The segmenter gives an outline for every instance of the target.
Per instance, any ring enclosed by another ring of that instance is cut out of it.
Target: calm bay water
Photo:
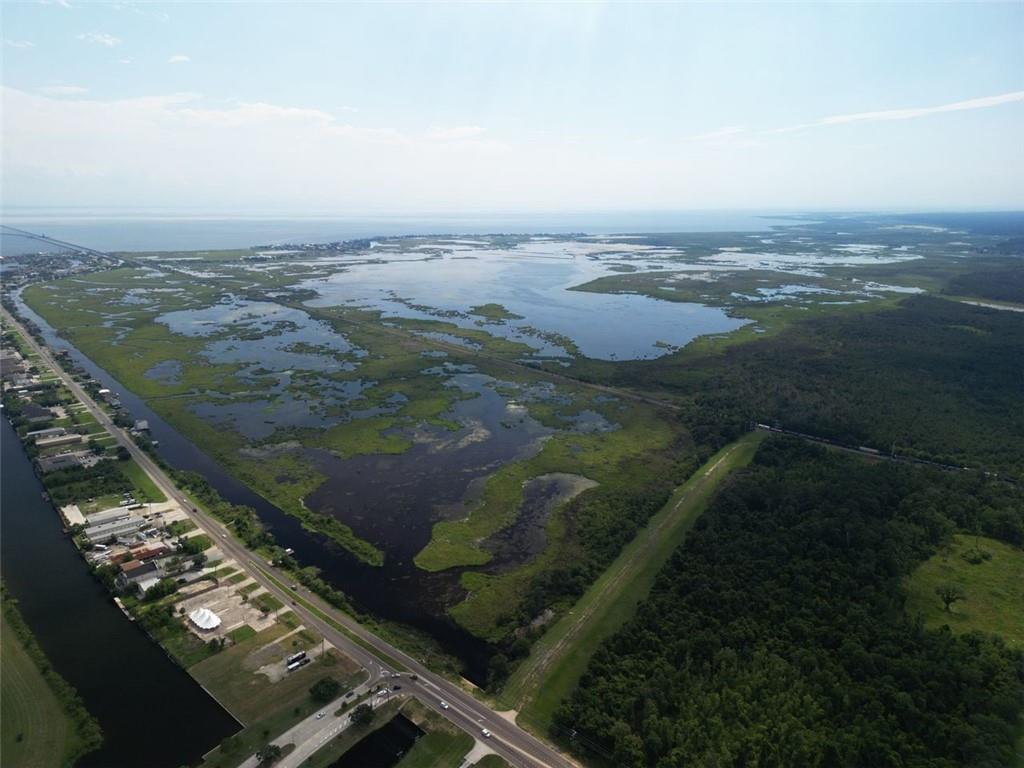
[[[771,218],[772,213],[714,211],[664,212],[618,212],[456,216],[398,216],[317,218],[114,215],[72,211],[24,210],[3,213],[2,223],[100,250],[153,251],[246,248],[256,245],[301,242],[321,242],[409,234],[565,233],[582,232],[597,234],[633,232],[759,231],[784,221]],[[42,247],[0,236],[0,253],[15,252],[14,248],[38,251]]]

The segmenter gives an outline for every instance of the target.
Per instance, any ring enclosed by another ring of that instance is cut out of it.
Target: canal
[[[480,685],[485,683],[493,647],[462,629],[446,616],[432,615],[415,602],[388,599],[389,595],[407,588],[412,577],[425,578],[430,574],[416,573],[410,559],[409,567],[393,576],[391,583],[384,583],[380,570],[364,563],[323,537],[305,530],[297,519],[287,514],[229,474],[216,462],[164,420],[138,397],[58,334],[44,319],[25,304],[17,294],[16,301],[19,312],[36,325],[50,349],[66,351],[72,360],[106,387],[118,393],[121,404],[133,418],[148,420],[151,438],[159,443],[157,451],[172,468],[198,472],[229,502],[254,508],[261,521],[271,530],[279,546],[293,549],[301,566],[316,566],[324,578],[346,594],[358,608],[384,618],[409,625],[433,637],[445,651],[462,661],[462,675]]]
[[[56,670],[79,692],[89,712],[98,719],[104,735],[103,747],[79,760],[79,768],[174,768],[194,762],[241,726],[113,604],[110,594],[96,579],[62,527],[57,511],[42,496],[43,488],[10,423],[2,418],[0,456],[3,481],[0,487],[0,551],[3,579],[11,594],[18,600],[22,614]]]

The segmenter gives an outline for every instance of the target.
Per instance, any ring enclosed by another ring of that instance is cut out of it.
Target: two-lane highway
[[[189,517],[218,544],[223,552],[234,559],[245,572],[295,611],[306,625],[317,630],[332,644],[350,656],[371,672],[390,667],[389,659],[395,659],[419,679],[405,678],[403,685],[408,685],[410,694],[476,738],[486,727],[491,733],[488,743],[502,758],[517,768],[540,766],[567,768],[576,765],[574,761],[498,714],[460,686],[432,672],[420,662],[375,635],[351,618],[305,590],[300,595],[285,586],[292,578],[267,564],[230,534],[225,526],[197,508],[152,458],[138,446],[54,359],[46,348],[37,343],[7,310],[2,309],[4,319],[20,330],[27,343],[100,424],[123,446],[165,495],[179,504]],[[325,622],[320,616],[328,616],[332,623]],[[448,709],[441,706],[442,699],[449,704]]]

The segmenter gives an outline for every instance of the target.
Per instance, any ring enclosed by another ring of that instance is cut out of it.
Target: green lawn
[[[659,571],[683,540],[687,532],[706,507],[717,488],[730,472],[749,463],[764,435],[752,432],[718,452],[675,492],[664,506],[566,615],[550,628],[534,646],[530,655],[511,676],[500,698],[501,705],[519,710],[519,723],[542,731],[546,729],[557,706],[573,690],[598,646],[632,617],[639,602],[646,597]]]
[[[247,638],[191,667],[188,671],[215,695],[218,700],[237,718],[248,725],[268,716],[279,710],[305,704],[309,698],[309,688],[322,677],[331,676],[350,689],[355,683],[360,671],[355,663],[334,651],[329,651],[327,658],[318,660],[272,683],[267,676],[256,671],[262,666],[282,660],[295,650],[294,641],[298,641],[300,646],[308,648],[309,638],[296,635],[281,639],[290,631],[288,627],[278,623],[271,627]]]
[[[425,735],[420,738],[396,766],[395,768],[459,768],[465,755],[473,748],[473,737],[414,700],[410,700],[402,708],[403,713],[425,731]]]
[[[185,520],[177,520],[173,522],[166,527],[166,531],[169,536],[177,537],[196,529],[197,525],[191,520],[183,519]]]
[[[116,462],[119,469],[140,493],[136,498],[141,501],[143,500],[157,503],[166,501],[166,497],[157,487],[151,479],[133,459]]]
[[[189,542],[200,551],[204,551],[210,548],[213,544],[213,542],[207,534],[199,534],[187,538],[188,543]]]
[[[87,515],[116,507],[121,505],[123,498],[121,494],[109,494],[104,496],[96,497],[91,501],[79,502],[78,505],[83,514]]]
[[[254,722],[235,734],[224,739],[218,747],[209,753],[201,764],[202,768],[234,768],[253,755],[255,751],[317,710],[319,705],[314,704],[307,696],[305,701],[289,708],[284,707],[269,715]]]
[[[374,719],[367,727],[351,727],[347,728],[331,741],[308,758],[301,764],[301,768],[328,768],[364,737],[387,724],[398,712],[400,708],[400,702],[396,700],[384,705],[376,710]]]
[[[265,592],[252,599],[252,603],[262,610],[269,612],[278,610],[284,607],[283,603],[276,597],[269,592]]]
[[[1024,551],[993,539],[956,534],[950,544],[918,567],[906,582],[906,610],[912,615],[922,615],[928,627],[948,625],[956,633],[978,630],[1001,635],[1009,646],[1024,649]],[[954,603],[948,613],[936,592],[936,587],[946,584],[957,585],[962,591],[965,599]],[[969,562],[963,555],[975,549],[991,556],[975,564]]]
[[[396,768],[459,768],[464,757],[472,747],[474,739],[462,731],[457,734],[437,731],[428,733],[419,739],[397,765]]]
[[[82,745],[75,728],[43,676],[3,617],[2,622],[2,652],[0,656],[0,675],[2,682],[0,689],[0,744],[4,765],[19,766],[26,768],[46,768],[67,765]]]
[[[235,644],[239,643],[256,635],[258,633],[252,627],[246,624],[244,624],[228,632],[229,637]]]
[[[508,764],[504,759],[497,755],[492,754],[484,756],[479,762],[473,764],[475,768],[509,768]]]

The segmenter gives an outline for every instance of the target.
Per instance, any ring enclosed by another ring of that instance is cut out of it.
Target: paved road
[[[282,747],[288,744],[295,744],[296,748],[279,762],[275,764],[275,768],[299,768],[306,759],[351,726],[350,711],[340,716],[335,716],[335,711],[346,701],[353,701],[351,697],[341,697],[304,720],[272,741]],[[425,698],[436,697],[436,693],[431,690],[428,684],[413,680],[407,675],[400,680],[389,678],[380,681],[389,690],[395,683],[402,687],[399,691],[390,690],[384,697],[376,693],[365,701],[376,709],[397,698],[404,699],[413,695],[422,702]],[[464,718],[465,714],[450,705],[446,711],[441,706],[438,698],[435,710],[444,712],[454,718]],[[376,686],[377,681],[368,681],[354,690],[357,697]],[[259,762],[252,756],[241,764],[240,768],[258,768]],[[467,729],[478,740],[484,740],[479,728],[472,726]],[[317,717],[322,712],[324,717]]]
[[[292,608],[305,625],[318,631],[330,642],[378,677],[387,666],[386,659],[395,659],[419,677],[418,681],[407,680],[409,693],[475,738],[485,727],[493,733],[489,743],[495,751],[511,765],[520,768],[539,766],[566,768],[577,765],[574,761],[496,713],[465,690],[439,675],[433,673],[420,662],[370,632],[355,621],[304,589],[301,597],[362,641],[358,643],[320,618],[295,599],[290,590],[280,587],[266,575],[271,574],[283,584],[292,579],[262,561],[229,533],[223,524],[196,508],[154,460],[131,439],[54,360],[47,349],[37,343],[5,309],[0,309],[6,321],[19,328],[29,345],[86,407],[92,416],[126,449],[168,499],[176,501],[195,523],[252,578]],[[442,698],[450,704],[448,710],[439,706]]]
[[[275,765],[279,768],[295,768],[329,741],[351,726],[349,713],[339,716],[333,714],[347,701],[353,701],[371,689],[371,683],[367,681],[351,691],[351,695],[345,695],[326,705],[318,711],[294,726],[271,742],[283,747],[288,744],[296,745],[295,749]],[[238,768],[258,768],[259,763],[254,754],[241,764]],[[384,697],[373,696],[368,703],[375,708],[381,706],[388,700]]]
[[[27,231],[4,224],[0,226],[0,230],[4,231],[8,234],[20,236],[75,251],[91,254],[97,256],[107,257],[110,255],[94,249],[49,237],[48,236]]]

